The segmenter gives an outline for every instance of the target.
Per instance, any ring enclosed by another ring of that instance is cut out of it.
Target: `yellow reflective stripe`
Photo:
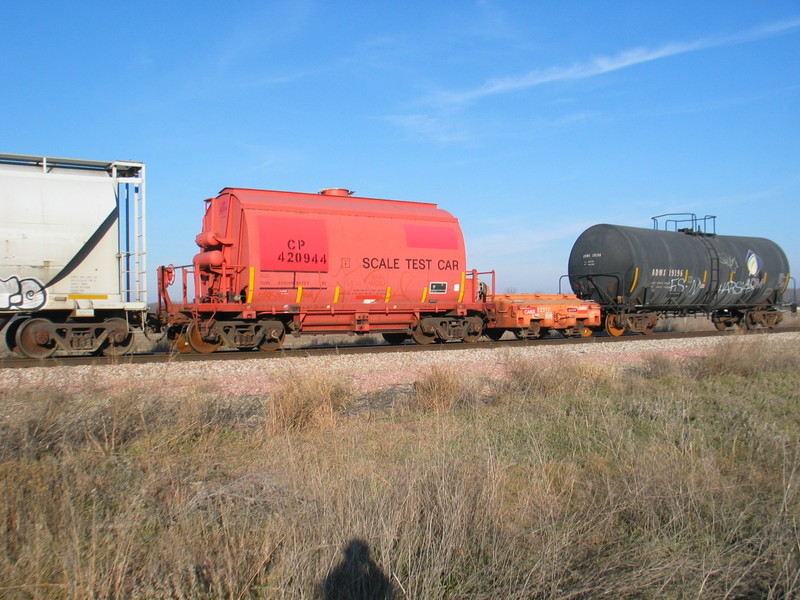
[[[390,286],[388,286],[385,295],[384,302],[387,303],[388,303],[391,296],[392,287]]]
[[[685,271],[684,282],[688,282],[689,276],[689,270],[687,270]]]
[[[762,283],[765,284],[767,283],[768,275],[769,274],[765,272],[763,276],[763,279]]]
[[[253,298],[254,292],[255,271],[255,267],[250,266],[249,271],[249,283],[246,301],[247,303],[251,303]]]
[[[303,287],[304,286],[298,286],[297,291],[295,303],[300,303],[302,297]]]
[[[339,298],[340,294],[340,286],[336,286],[333,301],[333,303],[338,303]]]
[[[421,302],[425,302],[427,298],[428,292],[428,287],[426,286],[423,290],[422,296],[421,298]]]
[[[636,267],[635,272],[633,283],[628,293],[632,293],[636,286],[638,282],[639,273],[639,269],[640,268]]]
[[[463,299],[465,291],[466,272],[462,272],[461,275],[460,293],[457,301],[460,303]]]
[[[708,271],[704,271],[703,279],[703,283],[706,283],[707,281]]]
[[[89,299],[108,299],[108,295],[102,295],[80,294],[72,294],[67,296],[69,300],[70,299],[80,300]]]
[[[733,282],[734,278],[734,273],[733,271],[730,273],[729,282]]]
[[[788,287],[790,279],[790,275],[788,272],[786,275],[785,285],[784,285],[782,291],[781,289],[781,294],[785,293]]]

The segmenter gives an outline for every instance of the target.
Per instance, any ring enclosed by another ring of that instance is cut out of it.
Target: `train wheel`
[[[462,337],[462,341],[465,343],[474,343],[478,341],[483,335],[483,323],[475,319],[471,319],[473,323],[477,326],[478,332],[469,332]],[[467,319],[467,325],[471,324],[470,323],[470,319]]]
[[[463,337],[462,336],[462,341],[466,343],[474,343],[476,342],[482,337],[483,333],[481,332],[477,334],[468,334]]]
[[[493,328],[491,329],[485,329],[484,333],[490,340],[494,341],[498,341],[504,336],[506,329]]]
[[[403,344],[408,337],[407,333],[383,333],[382,336],[385,341],[391,345],[399,345]]]
[[[745,330],[753,330],[757,329],[758,325],[755,321],[754,314],[750,312],[745,312],[739,324],[740,329]]]
[[[262,343],[258,346],[261,351],[274,351],[279,349],[282,345],[285,339],[285,329],[282,324],[278,331],[277,325],[267,330],[267,335]]]
[[[132,349],[134,342],[134,337],[133,333],[129,331],[127,323],[124,319],[118,318],[107,319],[105,323],[108,333],[107,337],[100,348],[100,352],[104,355],[110,357],[116,357],[125,355]]]
[[[16,332],[16,351],[23,356],[34,359],[42,359],[51,356],[55,351],[57,346],[49,331],[51,325],[50,321],[40,318],[33,318],[21,323]]]
[[[184,332],[181,327],[170,327],[167,332],[167,339],[170,344],[170,351],[181,353],[190,353],[192,350],[188,343]]]
[[[728,324],[727,322],[719,321],[714,321],[713,323],[715,327],[718,331],[724,331],[728,330]]]
[[[617,316],[613,314],[607,314],[605,321],[605,329],[608,334],[613,337],[618,337],[622,335],[626,332],[626,327],[623,325],[621,328],[618,324],[617,320]]]
[[[435,334],[428,334],[423,331],[420,325],[417,325],[412,331],[411,338],[418,344],[423,345],[427,345],[432,343],[437,340]]]
[[[21,324],[26,323],[26,319],[19,319],[15,321],[12,321],[7,327],[5,333],[5,341],[8,349],[17,354],[21,354],[17,348],[16,334]]]
[[[213,341],[209,341],[203,338],[197,322],[193,321],[188,327],[186,333],[186,340],[191,349],[198,353],[207,354],[213,353],[221,347],[221,340]]]

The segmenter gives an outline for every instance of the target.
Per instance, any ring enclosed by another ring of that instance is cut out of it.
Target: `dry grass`
[[[508,356],[505,362],[505,376],[497,387],[500,397],[514,396],[522,399],[560,397],[586,393],[602,393],[617,380],[620,370],[616,365],[577,360],[574,355],[562,354],[555,352],[545,359],[533,358],[520,358],[512,354]]]
[[[268,406],[271,430],[275,432],[291,430],[297,431],[312,427],[332,427],[336,422],[336,414],[345,409],[355,392],[342,380],[329,377],[322,373],[302,377],[292,373],[285,377],[268,402]]]
[[[175,397],[143,388],[112,394],[17,389],[4,405],[0,427],[0,596],[7,598],[414,598],[592,599],[597,598],[797,598],[800,594],[800,423],[798,350],[736,336],[705,359],[677,362],[655,355],[624,370],[559,357],[542,365],[507,359],[507,375],[487,395],[468,390],[455,373],[440,368],[422,376],[412,392],[397,399],[411,410],[351,413],[353,395],[345,381],[287,379],[270,398],[228,399],[211,385]],[[735,369],[720,358],[738,353],[751,358]]]
[[[452,368],[446,368],[435,366],[414,383],[413,393],[410,400],[411,410],[435,411],[433,412],[450,411],[458,407],[474,405],[477,400],[478,392],[474,387],[470,379]]]

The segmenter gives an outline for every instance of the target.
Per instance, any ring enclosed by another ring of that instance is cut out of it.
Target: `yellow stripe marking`
[[[706,283],[707,281],[708,271],[704,271],[703,279],[703,283]]]
[[[422,302],[424,303],[426,301],[428,293],[428,287],[425,287],[422,294],[421,301]]]
[[[684,282],[688,282],[689,278],[689,270],[687,270],[685,271]]]
[[[638,282],[639,273],[639,269],[640,268],[636,267],[634,277],[633,283],[628,293],[632,293],[636,286]]]
[[[303,290],[303,286],[298,286],[297,291],[295,303],[300,303],[302,296]]]
[[[392,287],[390,286],[388,286],[386,292],[384,300],[385,303],[388,303],[391,296]]]
[[[461,278],[460,291],[459,296],[457,302],[462,303],[465,292],[466,271],[461,273]]]
[[[250,266],[249,271],[249,283],[246,301],[247,303],[251,303],[253,298],[254,292],[255,271],[255,267]]]
[[[730,273],[729,282],[733,282],[734,278],[734,272],[732,272]]]
[[[79,294],[71,294],[73,295],[68,295],[68,299],[84,300],[85,299],[108,299],[108,295],[101,295]]]
[[[769,274],[765,272],[764,274],[762,283],[765,284],[767,283],[768,275]]]
[[[788,272],[786,275],[786,280],[782,290],[781,289],[781,294],[785,293],[788,287],[789,282],[790,278],[790,274]]]
[[[333,303],[338,303],[340,294],[340,286],[336,286],[333,301]]]

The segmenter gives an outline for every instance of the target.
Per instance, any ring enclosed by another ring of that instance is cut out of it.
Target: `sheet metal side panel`
[[[81,249],[103,221],[116,209],[116,182],[105,172],[56,169],[46,172],[37,167],[2,164],[0,168],[0,237],[3,245],[0,251],[0,279],[4,282],[0,297],[0,309],[19,310],[32,308],[16,304],[9,293],[15,281],[34,281],[43,286],[50,282]],[[105,302],[119,302],[118,220],[70,275],[47,289],[48,305],[35,308],[62,307],[69,295],[92,296]]]
[[[307,205],[293,211],[261,206],[257,208],[242,203],[243,218],[239,236],[243,245],[242,256],[247,267],[254,266],[257,272],[254,302],[293,302],[298,286],[303,286],[303,302],[328,304],[333,302],[370,304],[381,303],[420,303],[433,283],[442,283],[445,293],[432,293],[427,301],[454,302],[458,299],[465,262],[463,235],[455,218],[439,221],[425,215],[400,219],[359,214],[332,214],[306,210]],[[414,226],[437,228],[450,240],[447,247],[411,247],[406,227]],[[247,239],[241,234],[247,230]],[[240,282],[244,286],[244,273]]]
[[[571,284],[579,284],[583,276],[597,274],[595,279],[610,296],[614,297],[617,289],[625,304],[635,304],[654,310],[685,309],[713,309],[752,306],[767,302],[775,290],[781,290],[789,274],[789,267],[782,250],[772,241],[762,238],[727,236],[700,237],[678,232],[670,232],[611,225],[596,225],[584,232],[576,241],[570,256],[569,269]],[[712,256],[715,252],[720,259],[715,274]],[[615,273],[621,278],[619,286],[613,277],[598,274]],[[593,299],[601,301],[596,293]]]

